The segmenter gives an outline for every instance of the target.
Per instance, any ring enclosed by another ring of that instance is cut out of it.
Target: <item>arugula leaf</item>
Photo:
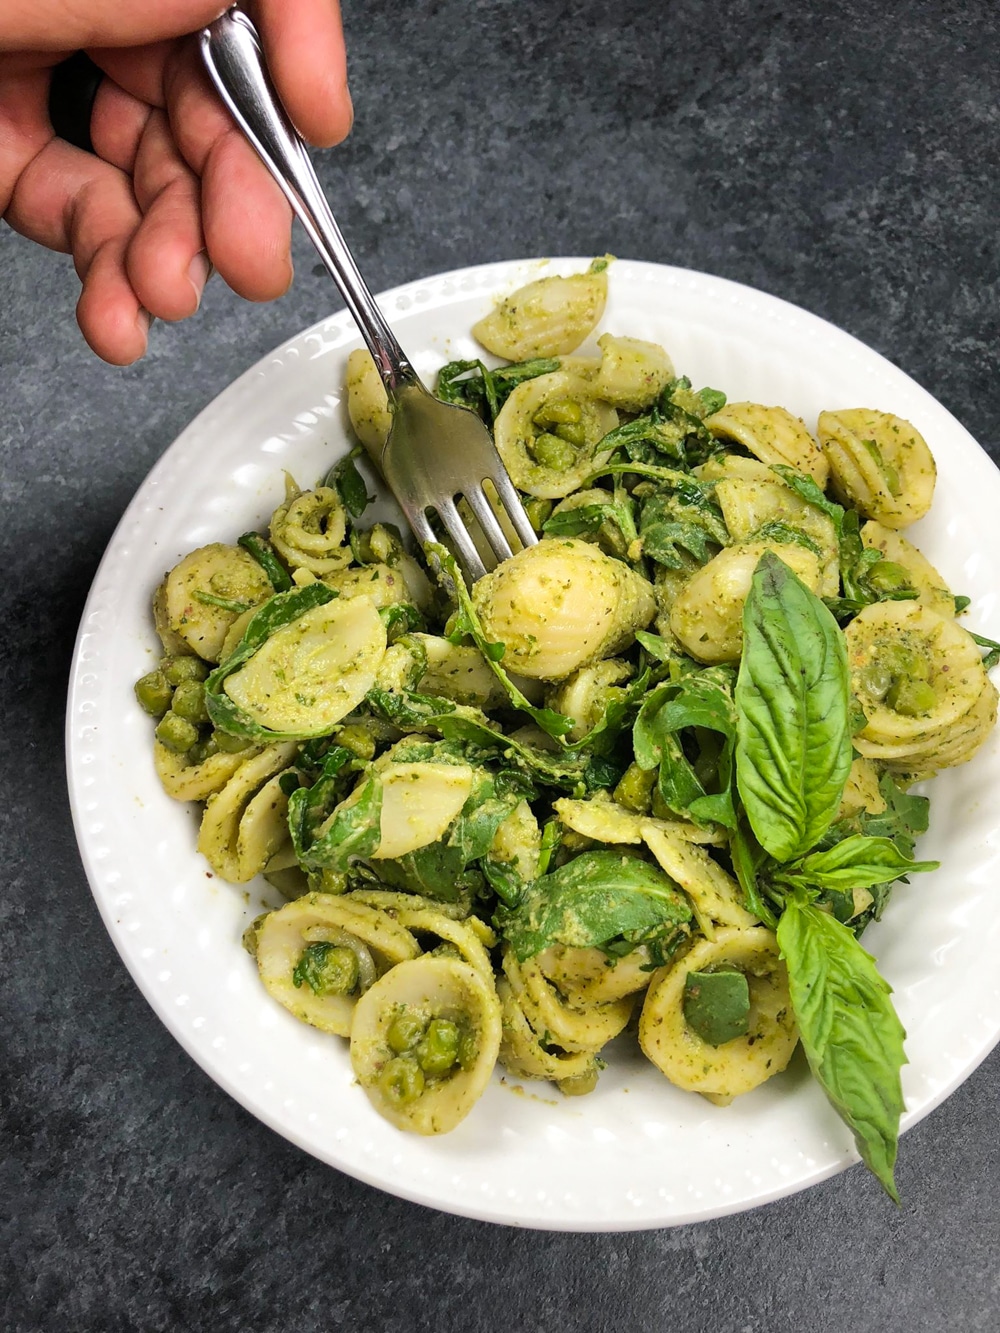
[[[250,531],[238,537],[238,545],[246,549],[262,568],[277,593],[292,590],[293,583],[290,575],[282,564],[270,543],[258,533]]]
[[[983,659],[983,666],[987,671],[993,669],[1000,661],[1000,643],[970,631],[971,636],[978,646],[987,650]]]
[[[542,783],[573,793],[582,792],[586,783],[587,758],[562,748],[557,751],[544,750],[509,736],[493,726],[480,711],[442,697],[424,695],[411,690],[389,692],[376,687],[367,694],[367,701],[375,712],[401,729],[432,730],[449,740],[470,743],[515,765],[530,777]]]
[[[616,543],[620,554],[625,554],[637,536],[634,514],[634,503],[625,488],[616,484],[614,493],[606,495],[608,500],[564,509],[552,514],[542,525],[543,534],[550,536],[564,537],[597,535],[608,523],[619,533]]]
[[[689,568],[691,557],[699,564],[704,564],[729,541],[729,535],[720,509],[701,487],[691,483],[667,493],[659,492],[649,497],[642,506],[639,528],[643,555],[671,569]]]
[[[345,871],[354,858],[370,856],[378,848],[381,838],[382,783],[374,773],[364,785],[357,800],[348,805],[339,804],[317,827],[312,818],[321,807],[321,797],[328,797],[331,787],[317,793],[315,788],[300,788],[289,797],[289,826],[296,856],[303,869]]]
[[[636,761],[641,769],[659,768],[658,787],[661,798],[671,811],[700,823],[718,822],[731,829],[736,825],[732,794],[733,755],[736,738],[736,713],[732,695],[733,672],[730,667],[718,666],[688,673],[676,681],[664,683],[646,695],[633,728],[633,744]],[[690,729],[693,743],[701,753],[693,763],[686,754],[680,733]]]
[[[439,371],[435,393],[443,401],[468,407],[479,414],[488,424],[492,424],[510,393],[518,384],[559,369],[561,362],[554,358],[537,358],[523,362],[511,364],[492,371],[480,360],[459,360],[448,363]]]
[[[654,408],[652,412],[617,427],[605,435],[600,442],[601,451],[623,449],[632,461],[647,463],[659,463],[663,457],[683,468],[687,463],[684,448],[685,431]]]
[[[353,461],[365,451],[361,447],[357,447],[331,468],[327,478],[327,484],[332,485],[345,509],[354,520],[360,518],[369,504],[376,498],[368,494],[365,481]]]
[[[878,548],[866,548],[860,537],[860,521],[856,510],[847,510],[828,499],[813,478],[785,465],[772,465],[771,469],[798,495],[832,520],[838,541],[840,573],[844,597],[826,599],[832,612],[840,618],[852,616],[869,604],[882,600],[911,600],[918,594],[911,586],[879,587],[871,579],[872,571],[881,564],[890,564]]]
[[[917,837],[928,831],[930,802],[926,796],[907,793],[897,786],[890,773],[884,773],[879,783],[879,790],[886,803],[886,810],[879,814],[863,813],[861,817],[862,831],[870,837],[886,837],[892,840],[903,855],[911,858]]]
[[[789,897],[777,928],[778,943],[788,969],[790,993],[803,1047],[811,1068],[835,1109],[851,1130],[861,1157],[894,1201],[899,1201],[893,1175],[897,1150],[900,1116],[904,1108],[899,1069],[906,1061],[903,1045],[905,1034],[889,998],[892,990],[879,974],[873,960],[846,926],[798,894]]]
[[[847,655],[843,636],[829,610],[775,554],[766,550],[758,563],[744,610],[744,644],[735,693],[737,713],[736,767],[738,790],[756,839],[776,860],[785,862],[808,851],[826,831],[836,816],[852,760]]]
[[[485,634],[463,577],[453,556],[443,545],[429,542],[427,549],[429,554],[438,560],[445,575],[453,590],[459,608],[452,619],[453,631],[452,638],[471,637],[484,656],[493,673],[501,684],[513,707],[529,715],[543,731],[555,738],[563,737],[574,725],[573,720],[551,709],[534,707],[512,680],[500,664],[505,645],[489,641]]]
[[[531,789],[520,775],[502,771],[496,774],[481,768],[476,771],[471,791],[461,811],[443,839],[391,860],[383,860],[378,863],[379,878],[385,883],[443,901],[457,902],[466,890],[481,886],[483,875],[477,864],[488,854],[499,826]]]
[[[389,606],[381,608],[378,613],[385,627],[389,646],[396,643],[400,638],[412,632],[426,630],[426,621],[417,607],[410,603],[394,603]]]
[[[258,724],[223,691],[224,680],[240,667],[277,631],[308,611],[333,599],[337,594],[320,581],[307,586],[276,594],[263,603],[250,619],[239,643],[232,653],[210,673],[205,682],[205,702],[209,717],[215,727],[229,734],[255,740],[299,739],[298,733],[277,732]]]
[[[606,947],[619,940],[633,947],[650,937],[669,937],[691,920],[691,910],[685,897],[659,868],[630,855],[605,850],[585,852],[557,870],[538,878],[527,890],[518,909],[504,917],[503,933],[519,961],[525,961],[554,943],[574,947]]]
[[[901,853],[890,838],[856,835],[845,838],[828,849],[811,853],[774,871],[774,882],[802,888],[814,888],[841,891],[865,888],[894,880],[903,875],[934,870],[941,864],[936,861],[914,861]]]

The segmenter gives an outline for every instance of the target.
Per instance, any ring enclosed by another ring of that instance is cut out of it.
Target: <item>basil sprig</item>
[[[899,1118],[904,1108],[899,1070],[906,1061],[903,1045],[905,1033],[890,1000],[891,989],[878,972],[874,962],[849,929],[798,890],[788,897],[776,931],[779,947],[787,965],[790,993],[803,1047],[811,1069],[833,1105],[852,1132],[861,1157],[894,1201],[899,1202],[893,1174],[898,1142]]]
[[[260,607],[250,619],[239,643],[232,653],[210,673],[205,682],[205,702],[212,725],[229,734],[252,740],[267,742],[300,738],[300,733],[279,732],[260,725],[225,693],[223,686],[226,678],[241,667],[278,630],[289,624],[308,611],[333,599],[337,594],[320,581],[310,585],[274,595]]]
[[[844,637],[831,613],[777,556],[766,550],[758,563],[743,613],[744,646],[735,693],[737,712],[736,770],[738,790],[751,827],[762,848],[782,863],[804,854],[822,837],[836,816],[852,761],[848,667]]]

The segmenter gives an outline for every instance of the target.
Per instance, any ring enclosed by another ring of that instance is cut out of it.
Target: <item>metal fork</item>
[[[469,576],[474,580],[488,572],[484,556],[496,563],[514,554],[483,482],[490,483],[514,533],[525,547],[538,540],[486,426],[473,411],[439,401],[428,392],[400,346],[370,292],[341,233],[300,136],[293,127],[270,80],[256,29],[236,6],[201,32],[201,51],[207,71],[230,112],[283,191],[335,281],[368,346],[385,387],[392,415],[392,427],[380,457],[374,459],[421,545],[438,540],[427,513],[435,510]],[[482,553],[456,505],[464,497],[485,538]]]

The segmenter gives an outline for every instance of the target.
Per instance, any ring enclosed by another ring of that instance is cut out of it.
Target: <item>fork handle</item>
[[[420,381],[393,334],[365,282],[335,220],[303,142],[288,117],[270,79],[256,29],[248,17],[234,6],[200,33],[201,53],[208,73],[228,109],[265,164],[299,218],[342,295],[367,344],[390,398],[395,398],[402,388]]]

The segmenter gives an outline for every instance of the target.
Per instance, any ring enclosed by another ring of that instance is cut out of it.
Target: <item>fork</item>
[[[235,120],[281,188],[335,281],[372,355],[388,397],[393,422],[386,442],[375,462],[423,548],[438,539],[427,512],[434,510],[473,582],[494,566],[514,553],[500,520],[503,516],[524,547],[537,543],[537,537],[485,424],[471,409],[441,402],[426,389],[394,335],[365,282],[335,220],[303,142],[284,109],[270,79],[256,29],[245,14],[234,6],[200,33],[201,51],[208,74]],[[457,507],[463,499],[474,516],[485,541],[478,542]],[[483,483],[493,486],[497,511]]]

